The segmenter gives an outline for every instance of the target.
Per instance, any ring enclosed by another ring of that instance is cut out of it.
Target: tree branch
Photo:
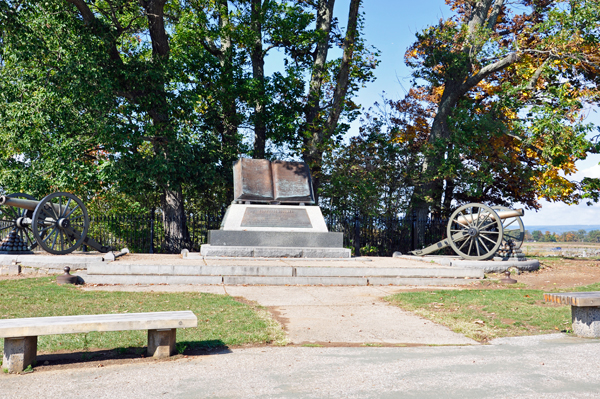
[[[64,0],[74,5],[78,10],[84,21],[87,25],[91,26],[93,31],[98,34],[100,33],[97,26],[95,26],[97,21],[96,17],[87,4],[82,0]],[[109,56],[112,61],[116,61],[122,63],[122,61],[114,39],[112,38],[110,45],[109,52]]]
[[[469,40],[473,34],[478,28],[483,26],[486,19],[493,0],[478,0],[472,12],[468,24]]]
[[[500,60],[492,64],[488,65],[484,67],[475,74],[470,77],[463,82],[460,86],[460,91],[462,95],[471,88],[475,86],[483,79],[491,74],[501,70],[514,63],[519,59],[519,55],[513,52],[509,54]]]
[[[358,17],[361,0],[351,0],[348,21],[348,25],[346,35],[343,46],[343,55],[339,73],[337,79],[335,92],[334,93],[332,109],[328,116],[326,128],[331,136],[338,122],[339,118],[344,106],[348,85],[350,66],[353,57],[355,41],[358,35]]]
[[[544,68],[547,64],[549,58],[546,58],[542,64],[537,68],[535,72],[530,79],[527,86],[526,85],[526,90],[534,90],[536,84],[542,73]]]
[[[490,14],[486,24],[488,29],[493,30],[497,22],[498,17],[501,10],[504,4],[504,0],[496,0],[493,6],[492,5],[492,10]]]
[[[79,10],[80,14],[86,23],[86,24],[90,24],[95,21],[95,17],[93,13],[86,3],[82,0],[65,0],[68,2],[74,5]]]

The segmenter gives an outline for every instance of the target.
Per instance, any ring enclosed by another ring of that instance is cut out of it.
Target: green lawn
[[[448,327],[457,332],[479,341],[485,341],[498,337],[541,334],[562,331],[571,331],[571,313],[570,306],[549,304],[543,301],[543,293],[547,291],[511,287],[504,289],[479,290],[475,289],[433,291],[400,293],[384,298],[391,303],[425,318]],[[570,291],[600,291],[600,284],[594,284],[589,286],[579,287]]]
[[[229,296],[201,293],[148,293],[84,291],[80,287],[67,285],[57,286],[54,277],[43,278],[10,280],[0,281],[0,319],[70,315],[192,310],[198,318],[198,328],[178,329],[177,334],[178,350],[212,347],[267,343],[284,344],[285,334],[280,325],[272,319],[266,310],[238,302]],[[93,332],[85,334],[71,334],[40,336],[38,343],[38,352],[52,352],[61,350],[86,351],[93,349],[116,349],[120,351],[130,347],[140,348],[147,345],[147,331],[125,331],[121,332]],[[0,339],[0,351],[4,341]]]

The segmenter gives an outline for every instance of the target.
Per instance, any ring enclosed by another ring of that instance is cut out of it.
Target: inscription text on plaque
[[[305,209],[274,209],[275,207],[259,207],[255,208],[247,208],[244,213],[241,223],[241,227],[270,227],[293,228],[312,228],[312,225]]]

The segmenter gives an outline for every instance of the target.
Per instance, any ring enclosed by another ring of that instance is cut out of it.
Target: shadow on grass
[[[95,350],[42,354],[38,354],[36,358],[36,369],[42,369],[46,367],[57,366],[95,366],[102,367],[106,364],[126,364],[136,360],[141,361],[153,361],[153,358],[147,356],[147,346],[142,347],[123,347],[107,350]],[[171,357],[166,359],[172,359],[177,356],[194,357],[219,354],[218,355],[233,353],[229,347],[221,340],[209,340],[205,341],[185,341],[177,342],[175,354]]]

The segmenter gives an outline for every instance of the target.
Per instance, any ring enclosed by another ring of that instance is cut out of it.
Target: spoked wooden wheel
[[[450,245],[456,253],[464,259],[479,260],[491,259],[501,245],[503,238],[503,227],[502,222],[496,213],[493,209],[485,205],[477,203],[471,203],[460,207],[453,213],[449,220],[447,228],[447,234]]]
[[[62,192],[57,192],[47,196],[40,201],[33,213],[33,217],[32,230],[35,238],[41,248],[50,253],[60,255],[69,253],[73,251],[81,245],[86,237],[89,226],[89,219],[87,211],[82,201],[73,194]]]
[[[29,251],[36,247],[38,244],[34,237],[34,236],[31,226],[32,211],[11,206],[2,206],[0,209],[0,240],[4,239],[12,230],[16,231],[17,235],[25,247],[20,250],[25,251]],[[6,197],[20,199],[35,200],[35,198],[30,195],[21,193],[16,193],[8,195]]]
[[[522,245],[524,240],[525,232],[524,225],[520,216],[516,216],[502,219],[503,229],[503,244],[507,244],[512,241],[512,248],[519,249]],[[493,206],[492,209],[496,211],[511,211],[511,209],[507,207],[501,206]]]

